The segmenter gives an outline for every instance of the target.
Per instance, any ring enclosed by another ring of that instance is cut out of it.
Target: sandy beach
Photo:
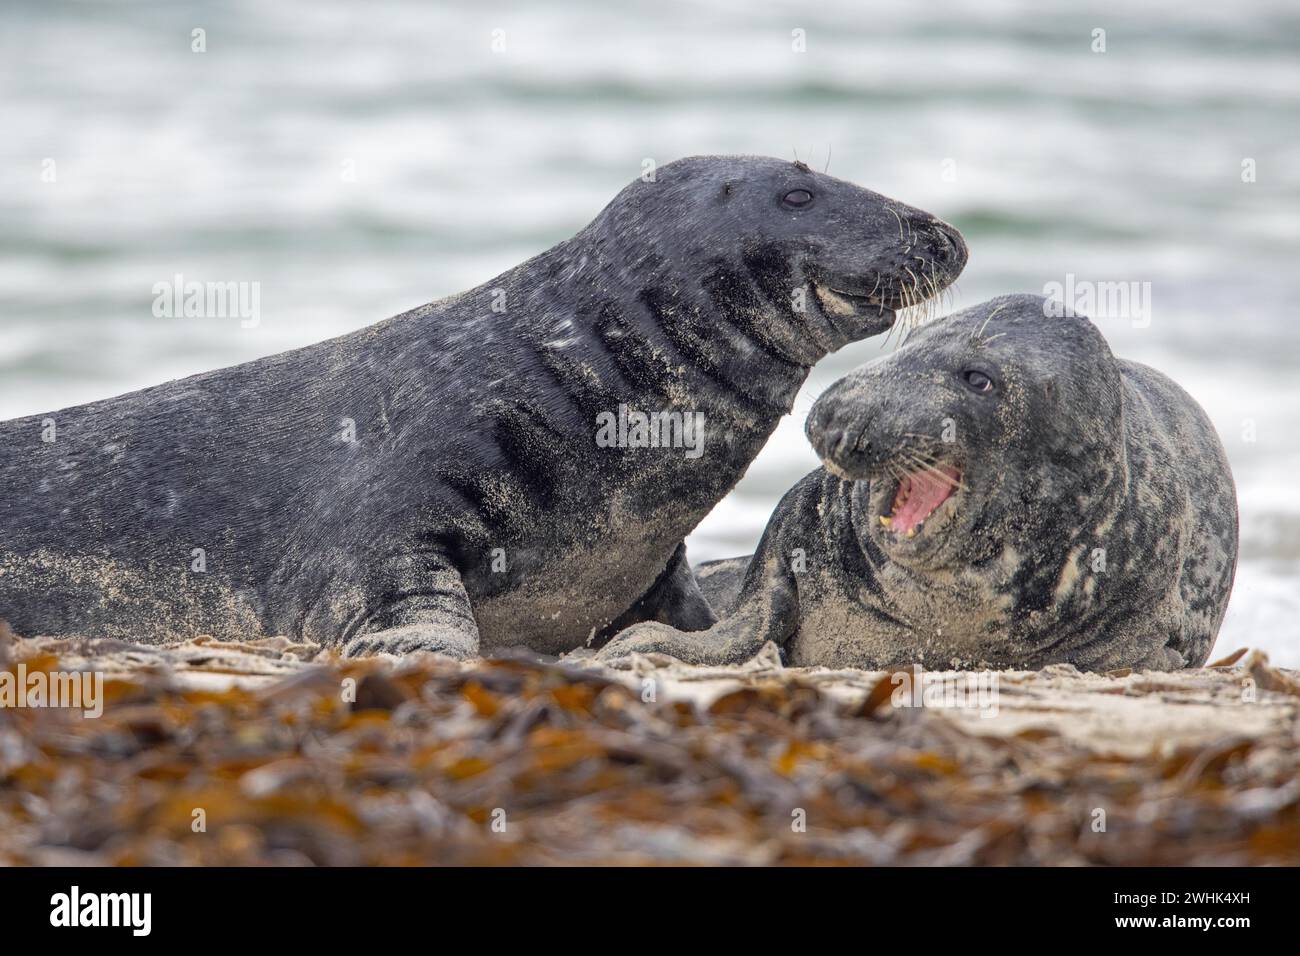
[[[696,863],[701,864],[1256,864],[1300,862],[1300,676],[1249,650],[1211,667],[1172,673],[1082,674],[1065,665],[1039,671],[929,675],[938,684],[982,685],[958,707],[899,690],[901,678],[880,672],[783,668],[772,646],[742,667],[698,668],[654,656],[637,659],[631,671],[609,671],[578,655],[558,664],[520,658],[459,663],[431,655],[346,662],[311,646],[276,638],[244,644],[199,640],[161,648],[104,640],[9,641],[0,675],[97,671],[103,675],[103,715],[51,707],[0,709],[0,864]]]

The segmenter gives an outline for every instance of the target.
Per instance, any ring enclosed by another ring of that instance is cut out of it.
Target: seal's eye
[[[795,207],[802,207],[808,205],[813,199],[813,194],[809,191],[805,189],[796,189],[788,192],[784,195],[782,201],[786,206]]]
[[[961,374],[967,385],[975,391],[984,393],[993,391],[994,386],[993,381],[989,376],[982,372],[974,369],[968,369]]]

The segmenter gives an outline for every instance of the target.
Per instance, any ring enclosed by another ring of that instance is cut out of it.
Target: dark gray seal
[[[704,594],[729,613],[701,633],[681,634],[659,624],[640,624],[618,636],[599,653],[606,661],[652,650],[699,663],[741,662],[772,639],[792,664],[882,668],[915,663],[934,669],[987,667],[1029,669],[1065,662],[1087,670],[1197,667],[1206,660],[1225,612],[1235,570],[1238,527],[1235,491],[1226,456],[1212,425],[1193,399],[1160,372],[1113,356],[1095,325],[1083,317],[1047,318],[1041,296],[1005,296],[926,325],[894,353],[841,379],[818,399],[807,421],[807,434],[825,465],[799,482],[780,502],[753,558],[703,564],[698,573]]]
[[[653,618],[691,629],[714,621],[686,564],[683,538],[744,473],[818,359],[844,344],[891,328],[897,309],[941,290],[963,267],[967,253],[958,232],[928,214],[795,163],[763,158],[703,157],[678,161],[627,187],[582,232],[474,290],[317,345],[95,403],[0,424],[0,613],[19,633],[105,635],[159,641],[205,633],[228,639],[278,633],[345,647],[348,653],[429,649],[463,657],[511,645],[555,653],[580,645],[605,629]]]

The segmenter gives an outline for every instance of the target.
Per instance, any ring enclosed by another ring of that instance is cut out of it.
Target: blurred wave
[[[1242,510],[1242,570],[1219,649],[1250,643],[1300,666],[1300,530],[1297,344],[1300,160],[1300,10],[1287,2],[1044,5],[1036,2],[872,3],[643,2],[451,5],[413,2],[85,2],[10,0],[0,13],[0,75],[7,93],[0,176],[0,418],[49,410],[316,341],[481,282],[582,227],[642,164],[709,152],[794,156],[943,216],[962,228],[974,252],[953,306],[1075,275],[1090,280],[1151,282],[1152,322],[1144,329],[1116,319],[1100,322],[1116,352],[1166,370],[1207,407],[1233,459]],[[827,358],[759,461],[689,541],[694,559],[751,551],[779,495],[815,464],[798,418],[817,390],[882,349],[869,341]],[[179,273],[201,280],[260,282],[262,324],[243,330],[237,320],[154,318],[152,286]],[[192,30],[205,30],[206,53],[191,52]],[[1094,29],[1106,30],[1106,53],[1092,52]],[[1255,160],[1257,181],[1241,181],[1245,159]],[[806,53],[792,51],[793,30],[804,30]]]

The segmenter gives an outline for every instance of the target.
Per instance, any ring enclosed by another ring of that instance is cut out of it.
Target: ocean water
[[[1149,313],[1097,320],[1116,352],[1166,371],[1204,404],[1234,464],[1243,525],[1238,582],[1216,651],[1262,646],[1279,662],[1300,667],[1300,340],[1294,306],[1300,295],[1300,10],[1292,2],[1057,4],[987,0],[933,5],[909,3],[590,2],[430,4],[404,0],[198,3],[7,0],[0,12],[0,418],[51,410],[320,340],[481,282],[580,229],[651,158],[660,163],[694,153],[756,153],[795,158],[937,213],[961,228],[973,251],[952,307],[1065,281],[1149,283]],[[751,551],[777,499],[816,463],[801,434],[802,416],[821,387],[883,350],[876,341],[855,344],[819,365],[798,405],[734,492],[689,539],[695,560]],[[259,283],[260,324],[245,329],[238,318],[156,318],[153,287],[179,274],[192,281]]]

